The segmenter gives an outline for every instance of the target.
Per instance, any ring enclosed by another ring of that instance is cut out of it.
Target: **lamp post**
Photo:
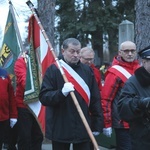
[[[123,20],[119,25],[119,47],[121,43],[125,41],[129,40],[133,42],[134,42],[134,24],[131,22],[127,20]]]

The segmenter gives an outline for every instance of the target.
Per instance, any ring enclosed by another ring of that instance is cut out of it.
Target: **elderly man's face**
[[[66,62],[71,64],[75,64],[79,61],[80,57],[80,55],[81,45],[77,45],[69,44],[67,49],[63,50],[65,49],[62,50],[62,55],[63,55]]]
[[[119,51],[119,55],[127,62],[132,62],[136,59],[137,55],[136,47],[135,44],[129,43],[131,44],[126,43],[126,44],[121,47],[123,48]]]
[[[84,51],[86,52],[82,53],[82,55],[80,59],[81,62],[90,66],[90,65],[94,63],[94,53],[92,52]]]

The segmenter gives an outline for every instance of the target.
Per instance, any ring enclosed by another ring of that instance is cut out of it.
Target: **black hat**
[[[139,56],[143,59],[150,59],[150,46],[147,47],[142,50],[138,52]]]

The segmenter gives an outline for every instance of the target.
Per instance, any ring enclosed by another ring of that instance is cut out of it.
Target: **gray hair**
[[[86,52],[93,53],[95,56],[95,53],[93,49],[89,47],[83,47],[80,52],[81,56],[82,56],[84,52]]]
[[[69,45],[69,44],[76,45],[81,45],[81,43],[79,42],[80,41],[75,38],[69,38],[65,40],[64,41],[62,45],[62,49],[67,49]]]

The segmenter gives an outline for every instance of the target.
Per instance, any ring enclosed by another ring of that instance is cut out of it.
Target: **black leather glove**
[[[150,97],[147,97],[139,100],[139,105],[138,103],[139,107],[139,108],[144,109],[150,109]]]

